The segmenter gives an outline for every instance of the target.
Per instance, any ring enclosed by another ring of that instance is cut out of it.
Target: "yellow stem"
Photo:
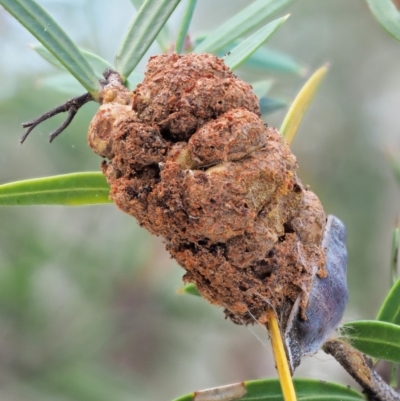
[[[295,401],[297,400],[289,367],[284,347],[278,322],[274,311],[270,308],[267,312],[268,320],[268,325],[271,341],[274,357],[282,390],[283,396],[285,401]]]

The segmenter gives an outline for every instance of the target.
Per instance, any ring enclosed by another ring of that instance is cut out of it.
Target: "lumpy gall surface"
[[[162,236],[170,253],[186,271],[184,280],[195,284],[202,296],[212,303],[224,307],[227,316],[237,323],[253,323],[253,317],[261,321],[269,305],[275,308],[282,323],[297,300],[304,319],[314,276],[325,276],[325,253],[321,246],[326,217],[318,198],[302,184],[297,175],[297,162],[280,133],[262,123],[257,99],[249,85],[236,77],[220,59],[209,54],[171,55],[153,56],[148,64],[144,80],[132,94],[116,79],[104,88],[103,102],[89,129],[89,144],[96,153],[106,158],[101,167],[111,188],[110,196],[119,208],[137,219],[139,224],[154,234]]]

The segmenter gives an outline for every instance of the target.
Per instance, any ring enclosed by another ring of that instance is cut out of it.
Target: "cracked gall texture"
[[[184,280],[195,284],[203,297],[212,303],[224,307],[227,316],[237,323],[253,323],[252,315],[262,321],[266,308],[272,304],[281,320],[298,298],[303,317],[315,273],[324,277],[325,256],[321,243],[326,217],[318,198],[303,186],[298,177],[296,159],[279,133],[262,122],[257,99],[249,85],[239,79],[215,56],[204,54],[152,56],[148,64],[144,81],[132,93],[116,80],[104,88],[102,105],[90,126],[88,140],[93,150],[107,160],[103,162],[102,169],[111,187],[110,196],[119,208],[137,219],[139,224],[154,234],[162,236],[170,253],[186,271]]]

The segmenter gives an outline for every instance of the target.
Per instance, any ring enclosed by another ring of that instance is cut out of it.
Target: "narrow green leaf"
[[[307,73],[307,68],[303,65],[298,62],[291,56],[283,52],[273,49],[266,47],[261,47],[253,54],[247,59],[244,65],[246,67],[263,71],[267,71],[275,73],[295,74],[298,75],[303,76]]]
[[[186,7],[178,34],[175,47],[175,51],[179,54],[182,53],[183,48],[184,44],[189,28],[193,15],[195,9],[197,4],[197,0],[187,0],[187,4]]]
[[[319,400],[346,401],[365,400],[363,395],[349,388],[335,383],[309,379],[294,379],[293,381],[298,401],[314,401]],[[248,391],[248,398],[243,397],[241,400],[247,400],[251,401],[272,400],[282,401],[279,380],[269,379],[265,380],[246,381],[245,386]]]
[[[327,66],[323,66],[316,71],[308,80],[297,95],[283,121],[280,131],[283,136],[289,144],[291,144],[306,113],[311,103],[314,98],[323,79],[327,72],[328,68]]]
[[[288,103],[284,100],[275,98],[266,97],[262,97],[259,101],[260,109],[262,115],[265,115],[270,114],[274,112],[287,106]]]
[[[170,32],[168,25],[169,24],[165,24],[157,35],[156,40],[162,52],[165,53],[168,51],[170,44],[171,46],[170,35],[171,37]],[[145,0],[131,0],[132,3],[136,10],[139,10],[142,5],[144,1]]]
[[[400,326],[390,323],[379,321],[356,321],[343,325],[341,331],[344,339],[350,343],[353,347],[366,354],[376,358],[396,362],[400,362]]]
[[[67,70],[65,68],[59,61],[56,57],[55,58],[51,52],[41,44],[39,43],[37,44],[33,44],[29,46],[35,51],[44,59],[54,66],[60,69],[65,70]]]
[[[224,58],[227,65],[233,70],[240,66],[244,62],[260,47],[270,38],[273,34],[287,19],[289,16],[288,14],[287,16],[277,19],[271,22],[256,32],[233,49]]]
[[[92,67],[98,77],[101,78],[103,77],[103,72],[108,68],[115,69],[109,62],[97,55],[93,53],[87,51],[79,47],[79,50]],[[60,62],[41,44],[35,44],[30,47],[34,50],[45,59],[54,65],[58,67],[64,68]]]
[[[242,36],[262,23],[263,23],[274,13],[283,7],[291,3],[294,0],[257,0],[230,19],[205,38],[193,51],[197,53],[203,52],[208,53],[215,53],[222,49],[238,38]]]
[[[268,93],[271,88],[273,84],[273,80],[269,79],[265,80],[262,80],[252,83],[253,91],[255,95],[259,98],[263,97],[264,96]]]
[[[108,203],[113,203],[109,199],[109,187],[103,175],[99,172],[84,172],[19,181],[6,184],[0,185],[0,206],[52,205],[64,205],[75,206]]]
[[[60,92],[72,97],[83,92],[84,90],[83,86],[78,82],[70,75],[67,73],[59,73],[61,74],[51,75],[46,77],[39,80],[40,85],[50,89],[56,91]]]
[[[100,88],[98,78],[90,65],[69,37],[60,27],[50,15],[33,0],[0,0],[0,4],[24,26],[31,34],[35,36],[70,73],[86,88],[95,99]]]
[[[392,36],[400,42],[400,12],[396,8],[392,0],[366,0],[373,14],[378,21],[385,30]]]
[[[379,311],[377,316],[377,320],[395,324],[400,326],[400,277],[393,286],[390,291],[383,303]],[[400,338],[399,336],[398,342],[400,342]]]
[[[230,400],[251,401],[282,401],[282,394],[279,381],[275,379],[264,379],[238,383],[206,390],[200,391],[182,396],[173,401],[195,401],[197,398],[205,401]],[[298,401],[354,401],[365,400],[363,395],[347,387],[334,383],[319,380],[305,379],[293,379]]]
[[[39,80],[40,85],[50,89],[56,91],[67,94],[69,96],[75,96],[83,92],[84,90],[83,86],[77,82],[70,74],[66,73],[62,73],[48,76]],[[130,79],[125,81],[125,84],[128,89],[133,90],[136,88],[137,84],[143,81],[143,74],[135,73],[135,72],[130,75]]]
[[[194,284],[188,284],[186,285],[180,289],[178,291],[179,294],[186,294],[198,296],[202,296],[201,295]]]
[[[294,74],[304,76],[307,72],[307,68],[302,64],[297,61],[289,54],[263,46],[255,52],[247,59],[243,65],[243,67],[260,70],[264,72],[268,72],[290,74]],[[232,42],[227,46],[215,53],[217,56],[222,57],[243,41],[239,39]],[[194,38],[194,46],[196,46],[206,38],[203,34]]]
[[[85,50],[81,48],[79,48],[79,50],[84,57],[89,63],[95,72],[98,77],[103,78],[104,78],[103,74],[106,69],[111,69],[115,70],[115,67],[110,63],[106,60],[99,56],[91,52]]]
[[[291,55],[265,46],[260,48],[249,57],[244,63],[243,67],[248,67],[254,69],[276,73],[296,74],[303,76],[307,73],[307,68],[304,64],[297,62]],[[242,38],[231,42],[230,44],[214,53],[220,57],[224,56],[231,50],[242,42]],[[200,43],[206,39],[207,35],[201,34],[193,38],[193,47],[196,48]]]
[[[135,16],[128,29],[117,53],[115,63],[116,69],[125,80],[128,77],[150,46],[180,1],[181,0],[146,0]]]

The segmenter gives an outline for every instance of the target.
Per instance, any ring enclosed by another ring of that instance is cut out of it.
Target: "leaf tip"
[[[291,15],[290,13],[286,15],[273,21],[272,22],[272,23],[276,23],[276,28],[274,29],[276,29],[282,26]]]
[[[326,63],[315,71],[307,81],[297,95],[292,104],[281,126],[280,131],[289,144],[290,145],[294,138],[307,110],[308,109],[318,90],[321,83],[327,72],[329,67],[329,63]]]
[[[327,62],[321,66],[320,69],[324,70],[326,72],[328,71],[331,65],[331,63],[329,62]]]

